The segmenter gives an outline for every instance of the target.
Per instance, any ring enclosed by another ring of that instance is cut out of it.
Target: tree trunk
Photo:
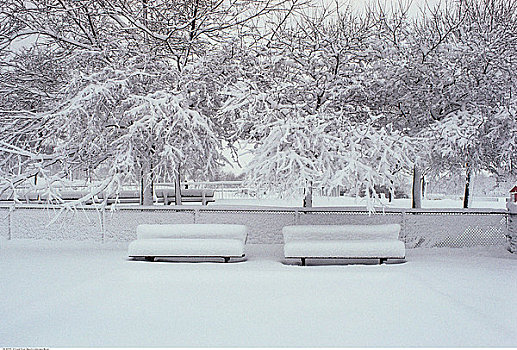
[[[180,170],[180,166],[178,166],[177,169],[177,171],[175,179],[175,204],[178,205],[182,205],[181,190],[181,181]]]
[[[143,205],[144,192],[144,188],[143,169],[141,169],[140,172],[140,181],[139,198],[139,205]]]
[[[422,185],[421,184],[422,188],[422,198],[425,198],[426,184],[425,179],[425,175],[422,175],[421,181]]]
[[[307,207],[311,208],[313,206],[312,199],[312,182],[308,182],[307,186],[304,190],[304,194],[303,207]]]
[[[388,202],[391,203],[394,196],[395,188],[393,180],[390,180],[390,186],[391,187],[387,188],[387,194]]]
[[[471,175],[471,170],[469,166],[467,164],[466,175],[466,180],[464,194],[463,204],[463,208],[468,208],[469,206],[470,189]]]
[[[421,178],[422,180],[422,175],[421,170],[417,167],[419,166],[414,166],[413,173],[412,195],[412,208],[421,208],[422,183]]]
[[[153,205],[153,189],[152,168],[149,164],[145,164],[141,171],[141,175],[140,186],[141,184],[140,193],[140,204],[145,206],[149,206]]]

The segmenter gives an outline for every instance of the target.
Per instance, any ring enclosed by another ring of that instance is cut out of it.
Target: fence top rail
[[[314,207],[310,208],[296,207],[262,206],[240,205],[218,205],[216,204],[208,206],[184,205],[175,206],[177,205],[163,206],[159,205],[153,206],[127,205],[118,205],[112,210],[130,211],[134,210],[139,211],[185,211],[216,212],[225,211],[230,212],[234,211],[267,212],[317,213],[335,212],[342,213],[369,213],[365,206],[343,207]],[[476,208],[470,208],[466,209],[460,208],[420,208],[416,209],[404,208],[400,208],[376,207],[372,214],[466,214],[507,214],[508,210],[504,209]],[[19,209],[35,209],[58,210],[62,209],[61,205],[43,204],[16,204],[12,203],[0,203],[0,209],[8,209],[12,210]],[[103,210],[102,208],[94,206],[79,206],[74,209],[81,210]],[[111,212],[112,208],[104,208],[105,211]]]

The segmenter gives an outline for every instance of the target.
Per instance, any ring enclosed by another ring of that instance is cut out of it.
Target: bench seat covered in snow
[[[382,225],[300,225],[286,226],[282,229],[284,240],[284,252],[285,258],[301,259],[303,266],[307,258],[323,259],[330,258],[349,258],[362,259],[366,258],[379,259],[381,264],[390,258],[405,259],[405,246],[403,242],[398,240],[401,227],[397,224],[386,224]]]
[[[130,243],[128,250],[129,257],[136,258],[144,258],[149,261],[153,261],[157,257],[218,257],[223,258],[226,263],[232,258],[241,258],[245,256],[244,249],[247,236],[247,227],[243,225],[223,224],[142,224],[137,227],[137,239]]]

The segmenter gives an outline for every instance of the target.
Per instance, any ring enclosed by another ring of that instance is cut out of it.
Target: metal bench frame
[[[129,257],[134,259],[138,258],[143,259],[146,261],[153,262],[157,258],[210,258],[223,258],[225,263],[229,263],[231,258],[238,259],[236,258],[241,259],[245,257],[245,253],[241,256],[207,256],[203,255],[189,256],[171,255],[171,256],[166,255],[162,256],[163,255],[155,256],[131,256]]]
[[[344,257],[345,256],[326,257],[308,256],[306,257],[285,257],[285,259],[301,259],[301,266],[306,266],[306,259],[370,259],[379,260],[379,265],[384,264],[389,259],[405,259],[405,257],[348,257],[350,256]]]

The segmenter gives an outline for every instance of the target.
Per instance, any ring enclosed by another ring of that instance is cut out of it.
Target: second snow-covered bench
[[[158,257],[204,257],[218,257],[223,258],[226,263],[232,258],[241,258],[245,256],[244,249],[247,236],[247,228],[243,225],[221,224],[142,224],[137,227],[137,240],[130,243],[128,250],[129,257],[136,258],[144,258],[149,261],[153,261]]]
[[[361,259],[366,258],[379,259],[381,264],[390,258],[405,259],[405,246],[403,242],[398,240],[401,227],[397,224],[387,224],[383,225],[303,225],[285,226],[283,230],[285,258],[301,259],[303,266],[307,258],[323,259],[332,258],[346,258]]]

